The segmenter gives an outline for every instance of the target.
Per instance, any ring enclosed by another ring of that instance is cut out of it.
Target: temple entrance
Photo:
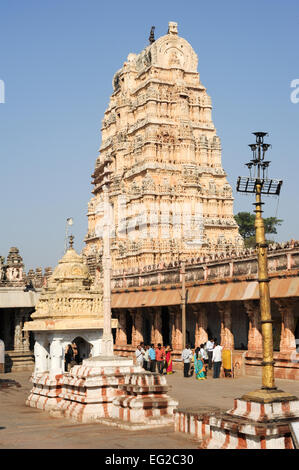
[[[186,344],[189,344],[193,349],[195,346],[195,337],[196,321],[196,317],[193,312],[192,307],[187,305],[186,312]]]
[[[132,344],[132,330],[133,324],[132,317],[128,311],[126,313],[126,326],[127,344],[129,344],[127,345]]]
[[[296,352],[299,353],[299,318],[295,318],[295,331],[294,333],[296,345]]]
[[[221,328],[220,315],[217,307],[212,304],[207,306],[207,311],[208,325],[207,332],[209,337],[216,338],[219,342],[221,338]]]
[[[234,349],[239,350],[247,350],[248,346],[249,319],[249,318],[242,303],[240,302],[232,302],[231,305],[232,310],[231,313],[231,331],[233,335],[234,339]]]
[[[88,358],[90,355],[92,345],[81,337],[76,337],[72,342],[76,343],[78,349],[79,363],[80,364],[81,364],[83,360]]]
[[[170,344],[170,326],[169,321],[170,323],[168,307],[167,306],[163,306],[161,310],[162,320],[162,331],[163,345],[166,346]]]
[[[150,345],[151,343],[151,333],[152,321],[151,323],[149,316],[148,318],[148,314],[145,313],[143,319],[143,336],[145,345]]]

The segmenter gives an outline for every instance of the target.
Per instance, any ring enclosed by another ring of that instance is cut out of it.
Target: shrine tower
[[[117,272],[134,270],[149,265],[194,258],[209,253],[222,253],[243,248],[243,241],[233,216],[233,202],[232,191],[221,163],[221,144],[211,117],[212,106],[210,97],[201,82],[197,69],[198,59],[190,44],[178,35],[177,23],[170,22],[167,34],[155,40],[151,32],[149,45],[139,54],[130,53],[122,68],[113,76],[113,92],[102,122],[102,141],[93,176],[93,196],[88,205],[88,231],[84,253],[89,258],[96,257],[101,258],[104,208],[103,186],[109,177],[109,195],[110,205],[112,270]]]

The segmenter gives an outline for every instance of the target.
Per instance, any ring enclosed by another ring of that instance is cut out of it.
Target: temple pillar
[[[24,331],[22,332],[23,338],[22,337],[23,342],[23,351],[30,351],[30,346],[29,331]],[[30,313],[26,313],[24,318],[25,322],[30,321]],[[24,320],[22,326],[23,329],[24,324]]]
[[[152,319],[153,317],[151,336],[151,342],[156,345],[159,343],[163,344],[162,327],[162,316],[161,309],[162,308],[158,307],[152,310]]]
[[[23,342],[23,350],[26,351],[30,351],[30,344],[29,335],[29,331],[25,331],[24,333]]]
[[[133,320],[132,335],[132,346],[137,347],[142,341],[143,343],[143,333],[142,335],[143,328],[142,330],[143,321],[141,309],[138,308],[136,311],[132,311],[131,315],[132,315]]]
[[[50,348],[50,354],[51,358],[50,367],[50,376],[54,377],[57,375],[63,374],[64,372],[64,349],[62,345],[62,342],[63,338],[59,337],[54,337],[51,343]]]
[[[22,317],[22,313],[18,310],[20,309],[15,309],[14,320],[14,326],[15,324],[14,333],[14,349],[15,351],[19,351],[23,350],[23,339],[22,330],[23,326]]]
[[[173,311],[174,319],[174,326],[172,334],[172,342],[173,340],[172,348],[175,349],[182,350],[183,345],[182,324],[182,316],[180,307],[174,307]]]
[[[175,319],[175,312],[173,307],[168,307],[169,314],[170,332],[170,342],[173,349],[174,349],[174,345],[176,342],[176,338]]]
[[[35,367],[35,374],[42,373],[48,371],[48,351],[46,350],[44,342],[40,336],[37,332],[36,336],[36,340],[34,345]]]
[[[248,347],[248,351],[257,351],[262,352],[262,336],[260,324],[260,316],[259,305],[257,301],[251,300],[245,300],[244,303],[245,310],[249,318]]]
[[[195,337],[195,347],[200,347],[200,345],[206,343],[208,340],[207,327],[208,325],[206,308],[202,305],[198,304],[198,305],[193,306],[193,310],[196,316]]]
[[[232,320],[231,319],[231,303],[229,302],[218,302],[217,305],[220,314],[221,328],[221,338],[220,342],[224,349],[234,349],[234,337],[232,332],[231,329]]]
[[[117,315],[119,325],[116,332],[116,346],[122,346],[127,344],[126,322],[126,315],[125,311],[121,310],[120,309]]]
[[[13,339],[10,330],[10,325],[12,320],[10,312],[10,310],[3,310],[4,319],[3,326],[3,338],[5,345],[6,350],[9,350],[13,348]]]
[[[291,352],[296,351],[295,326],[294,315],[293,308],[294,304],[293,300],[289,299],[284,299],[280,300],[275,300],[275,302],[281,315],[282,322],[281,327],[280,352],[287,353]]]

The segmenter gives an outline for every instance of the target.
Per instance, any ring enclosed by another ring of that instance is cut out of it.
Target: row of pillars
[[[151,326],[151,342],[155,344],[159,343],[163,344],[162,327],[162,313],[160,307],[144,309],[140,308],[128,310],[132,318],[132,346],[136,347],[140,342],[144,341],[143,333],[143,318],[146,314],[150,320]],[[281,315],[281,327],[280,352],[285,353],[296,351],[295,328],[295,299],[285,300],[274,300]],[[248,300],[243,302],[244,308],[249,320],[248,344],[247,347],[248,351],[262,352],[262,338],[260,322],[259,302],[254,300]],[[212,305],[218,309],[220,324],[220,340],[222,347],[230,349],[234,349],[234,336],[232,332],[232,302],[219,302]],[[189,306],[195,316],[195,348],[208,341],[208,315],[206,306],[202,303]],[[169,317],[170,339],[173,349],[181,350],[183,345],[182,324],[182,318],[180,306],[168,306]],[[127,345],[127,337],[126,310],[119,309],[114,312],[119,321],[119,327],[116,332],[116,338],[115,342],[116,346],[122,346]]]
[[[30,320],[30,316],[32,312],[32,309],[20,308],[16,309],[11,310],[11,309],[3,311],[4,315],[2,338],[5,344],[6,349],[11,349],[9,350],[28,352],[30,349],[30,339],[28,331],[23,331],[24,323]]]

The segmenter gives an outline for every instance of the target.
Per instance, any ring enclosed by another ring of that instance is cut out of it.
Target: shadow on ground
[[[21,384],[18,382],[14,380],[8,379],[0,379],[0,391],[5,390],[9,388],[14,387],[21,388]]]

